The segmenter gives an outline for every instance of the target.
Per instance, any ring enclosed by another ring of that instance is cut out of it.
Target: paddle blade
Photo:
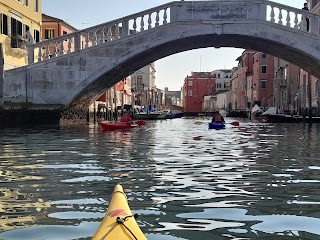
[[[232,122],[230,124],[234,126],[239,126],[241,124],[237,121]]]
[[[139,120],[134,123],[140,126],[142,126],[146,124],[146,122],[142,120]]]
[[[195,122],[194,123],[194,124],[199,125],[203,124],[203,122],[197,121]]]

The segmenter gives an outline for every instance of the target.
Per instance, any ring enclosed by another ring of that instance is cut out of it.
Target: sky
[[[154,7],[167,3],[172,1],[164,0],[93,0],[89,1],[85,0],[43,0],[42,12],[48,15],[62,19],[77,29],[81,29],[120,18]],[[177,54],[156,61],[156,86],[161,89],[168,87],[171,91],[176,90],[180,90],[183,85],[184,79],[193,72],[202,71],[211,71],[219,69],[230,69],[238,65],[236,60],[241,54],[244,49],[226,48],[217,49],[213,48],[207,48],[205,49],[198,49]],[[301,9],[305,0],[272,0],[276,2]]]

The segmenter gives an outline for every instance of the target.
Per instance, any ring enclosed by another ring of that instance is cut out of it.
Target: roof
[[[44,14],[42,14],[42,21],[43,23],[50,22],[54,22],[63,24],[72,29],[76,31],[77,29],[66,22],[64,20],[57,18]]]

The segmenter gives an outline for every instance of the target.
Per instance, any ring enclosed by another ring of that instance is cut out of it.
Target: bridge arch
[[[6,72],[5,96],[8,103],[30,102],[33,107],[46,105],[48,109],[80,108],[87,107],[96,96],[120,80],[146,65],[150,63],[173,54],[198,48],[215,47],[232,47],[256,50],[279,57],[295,64],[306,70],[315,76],[320,78],[319,66],[320,54],[318,43],[320,39],[316,15],[275,3],[258,0],[254,1],[240,0],[228,0],[220,4],[215,1],[197,2],[173,2],[126,18],[133,19],[148,15],[150,24],[152,14],[163,11],[163,24],[150,25],[147,30],[142,29],[145,21],[141,21],[141,31],[134,34],[124,34],[124,30],[129,30],[128,21],[121,19],[115,22],[121,22],[122,37],[112,41],[103,41],[97,45],[97,31],[103,36],[99,26],[89,29],[95,31],[94,35],[86,33],[86,45],[89,45],[89,37],[93,46],[82,49],[79,48],[79,38],[75,37],[77,33],[70,36],[64,36],[54,40],[54,47],[59,42],[68,41],[68,53],[51,59],[41,59],[41,50],[46,44],[47,54],[50,44],[49,40],[33,45],[32,51],[38,47],[39,51],[38,62],[26,67]],[[309,33],[304,29],[305,25],[298,26],[298,14],[302,20],[307,14],[311,21]],[[103,27],[108,30],[109,39],[113,33],[119,34],[119,27]],[[287,12],[286,24],[283,24],[282,12]],[[266,16],[268,6],[271,7],[269,21]],[[276,22],[275,18],[275,8],[280,8]],[[167,22],[167,12],[170,8],[170,21]],[[289,17],[294,14],[294,27]],[[64,53],[63,43],[60,47],[60,53]],[[74,42],[74,51],[72,52],[71,42]],[[115,26],[113,21],[110,26]],[[133,25],[135,29],[136,19]],[[82,38],[84,33],[80,31]]]

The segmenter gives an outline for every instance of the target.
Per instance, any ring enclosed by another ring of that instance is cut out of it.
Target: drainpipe
[[[2,110],[4,106],[3,93],[4,76],[4,59],[2,47],[2,43],[0,43],[0,110]]]

